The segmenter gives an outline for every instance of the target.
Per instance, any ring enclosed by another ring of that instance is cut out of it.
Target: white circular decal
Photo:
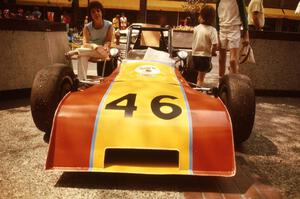
[[[146,76],[150,76],[155,75],[160,73],[160,71],[156,66],[150,65],[143,65],[138,67],[135,69],[135,73],[136,72],[142,75]]]

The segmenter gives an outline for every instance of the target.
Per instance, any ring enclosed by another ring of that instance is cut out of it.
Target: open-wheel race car
[[[59,64],[47,67],[38,72],[33,83],[31,98],[31,107],[33,119],[37,127],[50,136],[48,156],[45,169],[55,169],[70,171],[112,172],[150,174],[171,174],[225,176],[233,176],[236,170],[235,161],[234,144],[239,144],[247,140],[251,133],[255,114],[255,101],[254,92],[250,79],[242,74],[233,74],[225,75],[221,80],[218,88],[201,88],[190,86],[182,75],[187,54],[172,45],[172,29],[138,26],[131,26],[128,31],[125,58],[119,59],[117,49],[111,49],[111,59],[118,59],[117,65],[112,73],[97,83],[85,89],[78,89],[78,81],[70,66]]]

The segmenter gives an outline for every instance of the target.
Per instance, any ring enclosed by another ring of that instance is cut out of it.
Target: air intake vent
[[[168,150],[162,150],[128,149],[106,149],[105,154],[105,167],[114,166],[128,166],[151,167],[170,167],[174,168],[174,167],[178,168],[179,164],[179,155],[178,151]]]

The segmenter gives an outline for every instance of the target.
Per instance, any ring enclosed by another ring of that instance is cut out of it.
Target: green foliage
[[[199,12],[202,6],[205,5],[207,0],[186,0],[184,4],[183,3],[183,8],[186,12],[195,13]]]

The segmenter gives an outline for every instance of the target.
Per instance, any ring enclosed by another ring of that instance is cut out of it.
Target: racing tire
[[[57,107],[62,98],[69,92],[76,89],[76,82],[75,75],[71,67],[63,64],[56,64],[49,66],[42,69],[36,74],[33,84],[31,92],[31,111],[34,122],[38,129],[46,133],[46,137],[50,135],[54,115]]]
[[[253,87],[250,78],[244,75],[240,74],[230,74],[225,76],[220,80],[219,91],[219,97],[223,102],[227,109],[230,115],[233,129],[234,142],[238,145],[245,141],[250,137],[254,123],[256,106],[255,101],[255,95]]]

